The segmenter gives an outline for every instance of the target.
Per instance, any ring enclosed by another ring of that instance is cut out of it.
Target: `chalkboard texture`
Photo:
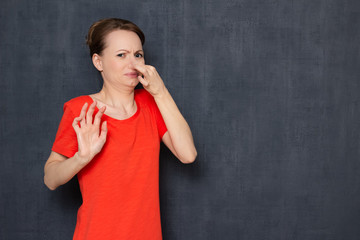
[[[160,193],[163,236],[165,240],[210,240],[224,239],[265,240],[359,239],[360,233],[360,44],[360,2],[356,0],[203,0],[141,1],[119,0],[90,1],[0,0],[0,134],[0,239],[8,240],[71,239],[74,231],[77,210],[82,201],[76,178],[54,191],[48,190],[43,182],[43,168],[50,151],[62,113],[63,103],[74,97],[100,91],[99,76],[92,64],[85,43],[85,36],[91,24],[101,18],[118,17],[132,20],[145,32],[146,42],[144,47],[147,63],[155,66],[192,129],[199,156],[193,164],[183,165],[162,145],[160,161]]]

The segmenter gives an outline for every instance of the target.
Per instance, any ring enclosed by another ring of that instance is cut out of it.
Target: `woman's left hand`
[[[137,76],[143,86],[154,98],[166,125],[167,131],[162,137],[162,140],[165,144],[182,163],[190,163],[194,161],[197,155],[197,153],[190,128],[177,107],[176,104],[170,94],[167,90],[161,78],[155,68],[149,65],[134,65],[134,69],[142,76]]]
[[[140,73],[140,77],[139,75],[138,78],[140,82],[143,86],[153,97],[158,96],[163,94],[165,90],[165,86],[162,79],[161,78],[154,66],[148,65],[135,65],[134,68]],[[141,74],[142,75],[144,76],[142,78]]]

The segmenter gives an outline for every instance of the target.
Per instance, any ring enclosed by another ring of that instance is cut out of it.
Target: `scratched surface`
[[[71,239],[76,221],[76,212],[82,201],[76,178],[52,192],[43,185],[43,166],[49,154],[62,113],[62,103],[74,97],[99,91],[99,76],[91,64],[85,44],[85,36],[91,23],[104,17],[119,17],[132,20],[142,28],[146,35],[145,52],[147,62],[156,67],[192,129],[198,152],[198,160],[190,165],[182,165],[163,147],[161,151],[160,167],[161,213],[164,239],[178,240],[239,239],[254,240],[323,239],[330,240],[359,238],[360,206],[360,58],[360,2],[355,0],[322,0],[306,1],[270,0],[130,1],[83,1],[1,0],[0,5],[0,125],[1,129],[0,146],[0,239],[8,240],[31,239]]]

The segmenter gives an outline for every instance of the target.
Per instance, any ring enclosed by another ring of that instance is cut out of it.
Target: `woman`
[[[75,98],[64,104],[64,112],[51,153],[44,167],[44,183],[52,190],[69,181],[73,176],[77,175],[83,199],[83,203],[78,211],[74,239],[162,239],[161,232],[158,184],[159,164],[159,149],[161,140],[182,163],[190,163],[194,161],[197,154],[190,129],[155,68],[145,64],[142,46],[145,40],[144,34],[136,25],[126,20],[112,18],[98,21],[90,27],[87,40],[93,63],[103,78],[103,86],[100,92]],[[140,82],[144,88],[135,90],[135,86]]]

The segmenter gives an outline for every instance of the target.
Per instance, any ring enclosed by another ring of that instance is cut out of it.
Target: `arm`
[[[164,143],[174,154],[181,162],[186,163],[190,163],[194,162],[197,155],[197,152],[193,140],[192,134],[189,126],[177,107],[176,104],[166,88],[163,93],[158,95],[154,98],[160,111],[165,123],[168,130],[164,135],[162,139]]]
[[[103,122],[100,129],[100,124],[101,118],[105,110],[105,107],[101,108],[96,115],[93,123],[93,114],[96,104],[95,100],[86,113],[87,103],[85,103],[81,111],[80,116],[75,118],[72,124],[77,136],[78,146],[78,150],[73,157],[69,158],[52,151],[44,167],[44,182],[47,187],[52,190],[56,189],[59,186],[66,183],[93,159],[96,154],[100,152],[106,140],[107,130],[107,126],[106,122]]]
[[[145,78],[138,77],[140,82],[142,83],[144,87],[154,98],[163,118],[168,130],[164,135],[162,139],[164,143],[181,162],[186,163],[190,163],[194,162],[197,155],[197,153],[190,128],[186,121],[180,112],[169,92],[166,88],[162,80],[154,67],[147,65],[136,65],[135,67]]]
[[[69,158],[66,157],[53,151],[52,151],[45,165],[44,170],[44,182],[47,187],[51,190],[55,190],[59,186],[64,184],[70,180],[86,165],[84,160],[80,158],[77,152],[73,157]]]

